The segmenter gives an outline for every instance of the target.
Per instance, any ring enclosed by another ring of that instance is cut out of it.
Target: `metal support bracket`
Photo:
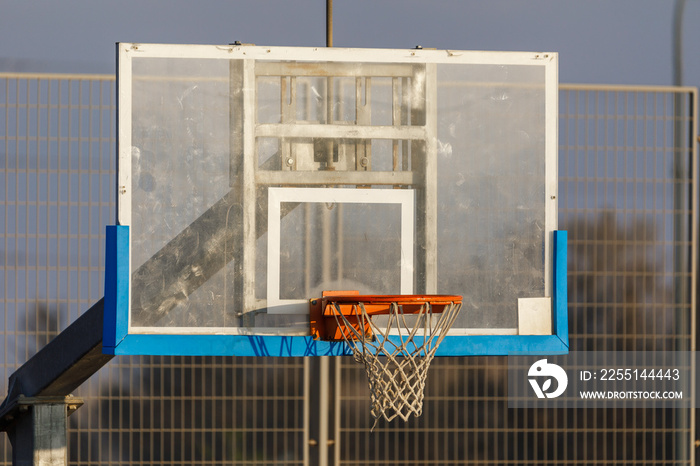
[[[6,398],[0,406],[0,431],[6,431],[12,444],[13,465],[67,465],[67,417],[83,405],[83,400],[69,394],[115,356],[102,354],[104,302],[102,298],[19,368],[10,376]]]

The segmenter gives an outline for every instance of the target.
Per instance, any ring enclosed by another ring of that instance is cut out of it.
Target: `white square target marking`
[[[349,189],[327,188],[268,188],[268,233],[267,276],[267,309],[269,314],[308,314],[308,299],[282,299],[280,295],[281,241],[281,204],[289,202],[308,203],[327,203],[398,204],[401,209],[400,241],[401,245],[400,294],[413,294],[414,250],[414,189]]]

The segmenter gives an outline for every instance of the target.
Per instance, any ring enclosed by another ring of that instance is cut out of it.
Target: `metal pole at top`
[[[326,47],[333,47],[333,0],[326,0]]]
[[[676,0],[674,8],[673,19],[673,82],[674,86],[683,86],[683,63],[682,36],[682,31],[684,11],[686,4],[686,0]]]

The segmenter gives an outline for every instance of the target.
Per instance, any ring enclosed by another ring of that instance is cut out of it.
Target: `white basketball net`
[[[429,366],[439,345],[452,325],[461,307],[461,303],[452,303],[444,307],[443,313],[434,313],[430,303],[423,304],[419,313],[404,314],[402,306],[396,303],[391,304],[387,326],[378,327],[372,320],[360,301],[352,307],[352,315],[358,318],[360,325],[355,328],[342,313],[338,304],[334,303],[336,321],[349,330],[343,334],[346,343],[351,347],[355,361],[364,365],[368,378],[371,397],[371,414],[375,421],[372,430],[382,416],[389,422],[399,415],[406,422],[412,413],[417,417],[422,414],[425,382]],[[365,335],[360,329],[364,329],[368,322],[373,335]],[[415,324],[408,324],[407,319],[410,315],[415,320]]]

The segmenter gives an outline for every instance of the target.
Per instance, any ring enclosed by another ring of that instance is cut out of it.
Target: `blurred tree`
[[[659,240],[658,230],[662,225],[640,215],[633,216],[623,213],[605,212],[593,218],[580,217],[566,223],[565,227],[569,232],[569,321],[571,340],[571,350],[603,351],[608,350],[642,351],[647,350],[677,350],[674,343],[674,320],[678,317],[672,296],[672,263],[665,261],[664,243]]]

